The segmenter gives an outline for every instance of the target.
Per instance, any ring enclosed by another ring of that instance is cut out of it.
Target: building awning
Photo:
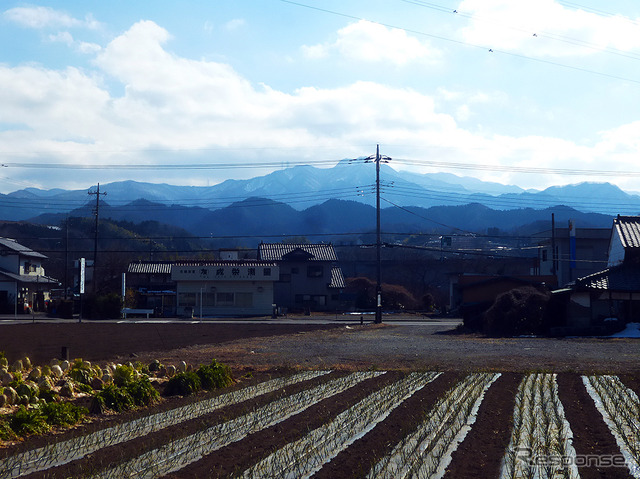
[[[54,285],[58,285],[59,281],[53,278],[47,276],[41,275],[25,275],[15,274],[4,270],[0,270],[0,281],[4,282],[8,281],[21,283],[24,284],[31,284]]]

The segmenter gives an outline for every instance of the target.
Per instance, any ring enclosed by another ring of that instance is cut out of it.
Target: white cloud
[[[334,42],[302,47],[303,53],[309,58],[317,59],[327,57],[333,52],[337,52],[345,58],[358,61],[388,63],[401,66],[414,62],[432,62],[440,57],[440,52],[428,43],[420,41],[414,37],[409,36],[404,30],[393,28],[388,28],[382,25],[364,20],[360,20],[341,29],[337,33],[337,38]]]
[[[225,24],[224,28],[229,31],[232,31],[237,30],[245,26],[246,24],[245,20],[243,19],[233,19]]]
[[[336,159],[368,153],[363,146],[379,144],[403,149],[402,157],[490,165],[554,168],[593,168],[618,162],[633,170],[640,145],[640,121],[602,133],[599,141],[588,148],[560,138],[492,136],[463,129],[455,119],[467,119],[474,114],[473,105],[496,101],[498,92],[440,90],[436,96],[368,81],[356,82],[336,89],[307,87],[288,93],[263,85],[254,85],[227,64],[183,58],[165,48],[172,36],[164,29],[150,21],[138,22],[96,54],[93,72],[72,68],[57,70],[31,66],[0,66],[0,123],[22,126],[0,132],[0,142],[10,158],[28,158],[34,161],[67,161],[80,163],[154,163],[161,158],[172,163],[186,159],[205,162],[282,161],[318,156],[326,160],[328,148],[336,151]],[[551,176],[485,172],[485,178],[528,187],[549,185]],[[173,170],[170,178],[160,178],[162,171],[147,174],[146,180],[198,185],[207,180],[202,174],[181,177]],[[105,78],[123,88],[124,93],[115,95],[104,88]],[[453,102],[447,108],[435,107],[442,100]],[[58,40],[70,40],[64,34]]]
[[[5,11],[3,15],[11,21],[25,27],[38,29],[47,28],[69,28],[76,27],[81,28],[96,29],[101,25],[91,15],[87,15],[84,20],[77,19],[65,13],[61,12],[49,7],[40,7],[16,7]]]
[[[64,31],[66,32],[57,32],[59,33],[49,35],[49,40],[53,42],[58,42],[63,43],[69,46],[71,46],[74,44],[74,40],[72,35],[68,32]]]
[[[101,46],[97,44],[88,42],[77,42],[76,45],[77,49],[82,53],[89,54],[95,54],[102,50]]]
[[[464,40],[470,43],[483,45],[492,48],[553,57],[560,57],[578,55],[587,55],[608,48],[614,48],[624,51],[632,51],[640,49],[640,28],[637,23],[638,19],[631,19],[620,16],[604,16],[582,10],[565,7],[555,0],[538,0],[534,2],[527,0],[463,0],[457,9],[460,14],[472,16],[468,26],[462,29],[461,33]]]
[[[50,34],[48,37],[49,41],[54,42],[58,42],[63,43],[70,47],[72,47],[84,54],[96,54],[103,48],[99,45],[94,43],[80,41],[76,41],[70,33],[66,31],[63,32],[59,32],[55,34]]]

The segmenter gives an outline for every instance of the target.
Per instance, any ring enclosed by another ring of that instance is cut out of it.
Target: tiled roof
[[[333,288],[341,289],[345,288],[345,282],[342,270],[338,267],[331,267],[331,280],[328,287]]]
[[[624,292],[640,292],[640,266],[631,264],[627,265],[622,264],[587,276],[576,280],[576,289],[583,290],[594,290]]]
[[[36,252],[17,242],[16,240],[8,238],[0,237],[0,248],[4,248],[9,249],[23,256],[44,259],[48,257],[40,253]]]
[[[192,266],[196,267],[203,266],[219,267],[226,266],[237,266],[260,267],[273,267],[277,266],[274,262],[270,261],[250,260],[215,260],[217,261],[189,262],[178,262],[174,263],[174,266]]]
[[[261,243],[259,246],[258,255],[260,259],[270,261],[282,261],[285,256],[291,253],[297,252],[306,253],[309,261],[337,261],[337,257],[332,244],[296,244],[274,243]]]
[[[128,267],[128,273],[135,274],[171,274],[171,267],[172,263],[160,263],[138,262],[136,263],[130,263]]]
[[[167,263],[158,263],[142,262],[130,263],[128,267],[128,273],[135,274],[171,274],[171,270],[172,266],[191,266],[195,267],[206,266],[210,266],[214,267],[221,266],[238,266],[261,267],[275,267],[276,263],[262,261],[250,260],[246,261],[240,260],[218,260],[216,261],[205,261],[199,262],[195,261],[186,261]]]
[[[634,248],[640,248],[640,216],[619,216],[614,219],[614,228],[617,230],[622,242],[622,244],[625,249]]]

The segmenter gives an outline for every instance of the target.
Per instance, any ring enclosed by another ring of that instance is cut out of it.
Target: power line
[[[272,168],[282,167],[282,161],[265,161],[267,162],[225,163],[189,163],[174,164],[124,163],[114,164],[84,163],[80,164],[76,163],[59,163],[51,162],[43,163],[21,162],[4,162],[0,166],[10,168],[39,169],[55,169],[96,170],[210,170],[237,169]],[[289,161],[287,163],[294,166],[311,165],[335,165],[336,160],[320,159],[319,160]],[[171,149],[171,151],[191,151],[187,148],[181,149]],[[45,153],[43,150],[38,153]]]
[[[346,14],[332,10],[312,6],[298,2],[287,0],[279,0],[281,2],[330,14],[356,20],[365,20],[386,27],[405,31],[405,32],[436,39],[452,43],[480,49],[494,53],[508,55],[513,57],[577,71],[633,83],[640,84],[640,80],[615,75],[607,73],[574,66],[562,63],[510,52],[492,47],[490,49],[486,46],[472,43],[426,32],[397,26],[383,22],[369,20],[362,17]]]
[[[545,38],[597,51],[605,52],[636,60],[640,60],[640,55],[635,54],[615,48],[601,45],[565,35],[558,34],[536,29],[518,27],[501,22],[475,14],[471,14],[459,9],[452,10],[451,8],[427,2],[416,0],[399,0],[405,3],[411,4],[430,9],[477,21],[498,25],[504,28],[527,34],[529,36],[536,39]],[[603,16],[615,16],[612,14],[597,13]],[[631,23],[637,23],[631,20]]]
[[[428,166],[455,169],[506,172],[514,172],[532,174],[553,174],[571,176],[587,176],[640,177],[640,171],[621,170],[617,171],[609,170],[583,169],[569,168],[527,167],[504,165],[498,165],[441,161],[407,159],[399,158],[398,162],[402,164]]]

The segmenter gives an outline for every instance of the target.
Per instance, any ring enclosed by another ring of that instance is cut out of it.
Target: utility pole
[[[94,210],[95,220],[94,243],[93,266],[92,289],[94,295],[97,291],[96,285],[97,275],[97,261],[98,239],[99,213],[99,205],[100,195],[106,196],[107,192],[100,193],[100,186],[98,182],[96,191],[89,191],[87,194],[96,196],[96,205]]]
[[[378,324],[382,322],[382,299],[381,276],[381,231],[380,208],[380,162],[389,163],[387,162],[392,159],[389,157],[382,157],[379,152],[379,145],[377,145],[375,158],[371,156],[364,162],[375,162],[376,166],[376,303],[375,318],[374,322]]]
[[[376,259],[377,263],[376,272],[376,299],[377,303],[376,307],[375,322],[378,324],[382,322],[382,301],[381,278],[381,231],[380,208],[380,162],[379,145],[377,145],[376,156],[376,238]]]

